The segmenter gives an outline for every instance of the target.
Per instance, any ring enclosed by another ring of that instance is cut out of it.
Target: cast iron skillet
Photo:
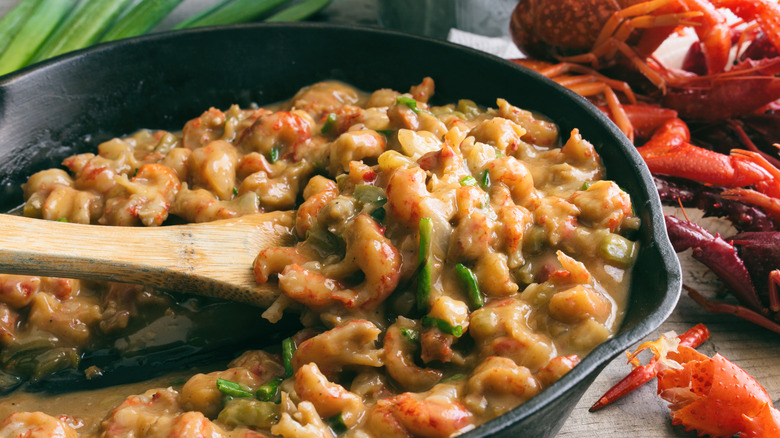
[[[682,271],[666,236],[661,207],[650,174],[632,145],[611,122],[585,100],[530,71],[498,58],[448,43],[387,31],[350,27],[304,24],[266,24],[167,33],[107,44],[56,59],[0,79],[0,208],[7,210],[22,203],[20,184],[35,171],[58,165],[69,154],[94,150],[101,141],[142,128],[178,129],[211,106],[224,109],[231,104],[269,103],[290,98],[300,87],[326,79],[338,79],[367,90],[390,88],[404,91],[427,75],[435,79],[436,89],[433,103],[452,102],[464,97],[494,108],[499,96],[520,107],[538,111],[554,119],[565,133],[576,127],[596,147],[608,169],[608,176],[629,192],[642,222],[639,238],[641,246],[633,280],[630,303],[620,333],[596,349],[562,379],[520,407],[462,436],[467,437],[502,436],[554,436],[591,382],[607,362],[658,327],[671,312],[680,294]]]

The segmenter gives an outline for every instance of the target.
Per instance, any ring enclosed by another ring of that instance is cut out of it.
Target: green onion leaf
[[[47,37],[52,34],[74,4],[74,0],[63,0],[61,1],[42,1],[32,11],[0,57],[0,76],[12,72],[29,64],[35,53],[44,43]]]
[[[70,221],[66,218],[68,217],[62,217],[57,220],[60,222],[68,222]]]
[[[293,375],[292,358],[296,348],[295,344],[292,338],[288,337],[282,341],[282,352],[283,362],[285,370],[285,376],[290,377]]]
[[[242,384],[224,379],[218,378],[216,382],[216,385],[219,391],[230,396],[237,397],[253,397],[253,395],[249,388]]]
[[[300,3],[287,8],[273,15],[265,20],[267,22],[288,22],[301,21],[313,15],[330,4],[331,0],[305,0]]]
[[[431,254],[431,243],[433,228],[432,219],[429,217],[421,218],[418,226],[419,232],[419,240],[418,261],[419,271],[417,279],[417,291],[416,298],[418,311],[423,312],[427,310],[429,297],[431,292],[432,282],[432,264],[430,260]]]
[[[0,19],[0,52],[4,51],[18,32],[28,21],[29,17],[38,4],[40,0],[22,0],[18,3]]]
[[[418,266],[427,262],[431,251],[431,241],[433,228],[432,219],[429,217],[425,217],[420,219],[418,226],[419,234]]]
[[[33,62],[36,62],[86,47],[97,42],[103,34],[129,3],[128,0],[92,0],[78,2],[75,9],[71,11],[43,44],[33,57]]]
[[[585,181],[582,186],[580,190],[584,191],[589,189],[590,187],[593,183],[588,181]]]
[[[232,189],[232,192],[234,196],[238,195],[239,192],[238,191],[237,187],[234,186]]]
[[[438,329],[442,332],[446,334],[452,335],[456,337],[461,337],[463,334],[463,328],[461,325],[453,326],[449,323],[439,318],[431,317],[426,315],[422,319],[422,323],[423,327],[434,327]]]
[[[274,9],[279,6],[288,2],[290,0],[226,0],[176,25],[173,29],[179,29],[234,24],[251,21]]]
[[[456,264],[456,271],[459,277],[465,286],[467,291],[467,296],[471,309],[478,309],[484,305],[484,299],[480,291],[476,276],[473,271],[462,264]]]
[[[420,334],[418,330],[403,328],[401,328],[400,331],[403,336],[408,340],[413,343],[418,344],[420,343]]]
[[[469,175],[464,177],[459,181],[461,186],[475,186],[477,185],[477,181],[474,177]]]
[[[141,0],[129,11],[118,20],[103,36],[100,41],[105,42],[132,37],[145,34],[151,30],[182,2],[182,0]]]

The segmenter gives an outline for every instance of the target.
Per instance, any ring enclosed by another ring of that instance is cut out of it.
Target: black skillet
[[[386,88],[405,90],[430,75],[437,84],[433,104],[467,98],[493,108],[497,97],[505,98],[518,107],[539,111],[556,121],[564,133],[578,127],[585,138],[595,145],[607,167],[609,177],[630,193],[642,224],[638,238],[642,245],[635,271],[630,302],[622,328],[615,337],[598,347],[561,380],[518,408],[462,436],[467,437],[555,436],[577,401],[607,362],[659,326],[672,311],[680,292],[682,271],[666,237],[660,204],[648,170],[628,140],[596,109],[583,99],[526,69],[483,53],[439,41],[373,29],[304,24],[242,26],[168,33],[111,43],[49,61],[37,67],[0,78],[0,208],[9,209],[22,203],[20,184],[35,171],[58,165],[67,154],[94,150],[101,141],[145,127],[176,130],[211,106],[224,109],[232,104],[269,103],[289,98],[302,86],[326,79],[338,79],[367,90]]]

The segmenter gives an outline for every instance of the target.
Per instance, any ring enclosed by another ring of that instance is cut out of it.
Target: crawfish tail
[[[711,270],[728,286],[740,303],[760,313],[763,307],[754,287],[750,276],[743,262],[739,257],[734,247],[718,235],[714,236],[698,224],[681,220],[673,216],[666,215],[665,219],[667,230],[670,240],[676,252],[681,252],[693,247],[693,258],[701,262]]]

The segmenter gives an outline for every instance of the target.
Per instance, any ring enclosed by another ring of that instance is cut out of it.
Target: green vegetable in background
[[[0,56],[0,76],[9,73],[25,66],[45,40],[54,30],[74,4],[76,0],[45,0],[39,2],[26,19],[21,27]]]
[[[183,29],[207,26],[225,25],[245,22],[253,20],[258,17],[289,1],[290,0],[226,0],[221,3],[176,25],[173,29]]]
[[[32,62],[38,62],[62,54],[83,48],[98,42],[100,38],[128,4],[128,0],[93,0],[85,1],[81,0],[76,7],[54,31],[32,58]]]
[[[307,0],[283,10],[273,15],[265,20],[267,22],[288,22],[301,21],[309,17],[330,4],[331,0]]]
[[[101,43],[145,34],[150,31],[184,0],[142,0],[116,22],[101,39]]]
[[[9,45],[11,41],[25,23],[29,16],[38,4],[40,0],[22,0],[0,20],[0,53]]]

